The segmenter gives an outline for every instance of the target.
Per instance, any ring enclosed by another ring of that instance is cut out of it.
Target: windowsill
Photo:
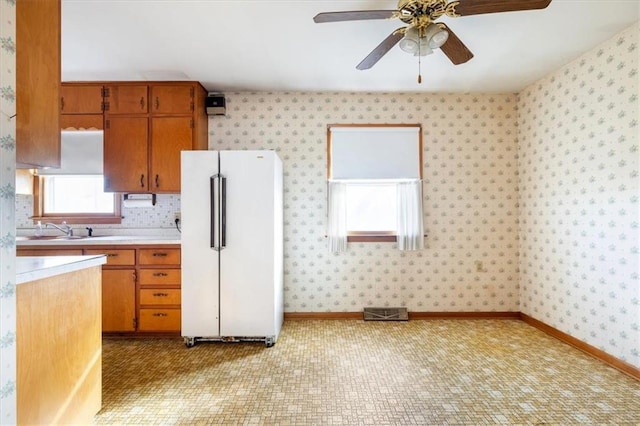
[[[396,235],[348,235],[347,238],[347,242],[396,242],[397,240]]]
[[[397,235],[386,234],[382,235],[376,235],[370,234],[368,235],[347,235],[347,242],[365,242],[369,243],[382,242],[397,242]],[[427,236],[427,234],[424,234],[425,239]]]
[[[120,224],[122,220],[121,216],[103,216],[97,215],[93,216],[89,215],[84,215],[80,216],[34,216],[29,219],[32,219],[34,224],[40,221],[43,222],[49,222],[58,224],[64,221],[68,224]]]

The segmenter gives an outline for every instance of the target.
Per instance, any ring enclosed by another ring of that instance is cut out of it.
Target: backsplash
[[[104,229],[115,230],[119,230],[147,228],[160,229],[165,228],[170,231],[175,230],[175,222],[174,224],[175,212],[180,212],[180,195],[166,194],[158,194],[156,198],[156,205],[152,207],[142,207],[122,208],[122,223],[118,225],[100,225],[86,224],[96,230]],[[22,233],[35,228],[33,222],[30,218],[33,214],[33,196],[29,195],[17,195],[16,200],[16,226]]]

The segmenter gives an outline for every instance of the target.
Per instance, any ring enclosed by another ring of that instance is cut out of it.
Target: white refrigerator
[[[282,162],[274,151],[181,151],[181,172],[182,334],[187,348],[199,341],[264,341],[267,346],[272,346],[277,340],[283,321],[283,181]]]

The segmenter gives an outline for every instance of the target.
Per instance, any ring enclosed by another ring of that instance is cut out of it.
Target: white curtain
[[[399,182],[397,185],[397,241],[399,250],[416,250],[423,249],[424,245],[424,232],[423,219],[422,196],[422,184],[420,180],[406,182]]]
[[[329,250],[334,253],[338,253],[346,251],[347,247],[347,228],[346,223],[347,219],[346,198],[346,184],[342,182],[328,182],[328,230]]]

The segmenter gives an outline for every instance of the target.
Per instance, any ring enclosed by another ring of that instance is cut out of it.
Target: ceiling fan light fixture
[[[428,41],[429,47],[433,49],[439,48],[447,42],[450,33],[442,29],[437,25],[433,23],[430,23],[425,30],[425,37]]]
[[[405,32],[405,36],[401,39],[399,43],[399,47],[405,52],[411,54],[417,54],[419,50],[419,37],[418,32],[415,27],[411,27]]]

